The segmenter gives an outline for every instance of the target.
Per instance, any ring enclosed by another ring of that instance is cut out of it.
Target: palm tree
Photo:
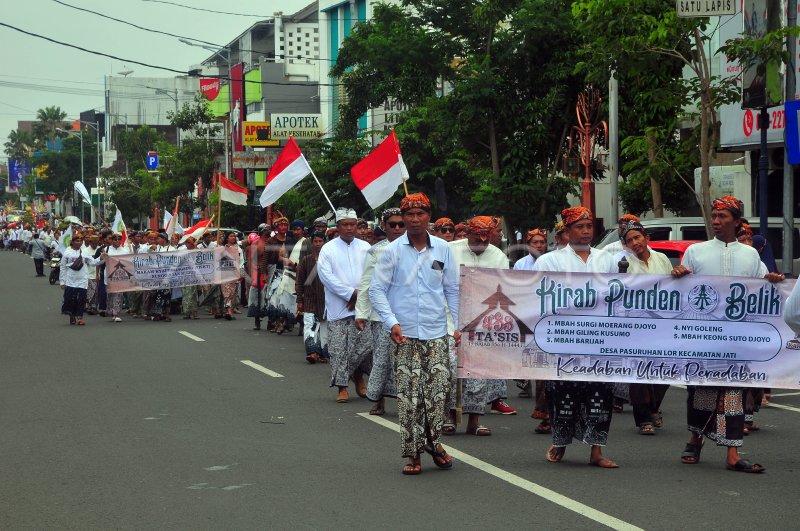
[[[68,113],[62,111],[57,105],[38,109],[36,118],[37,122],[34,126],[34,131],[39,138],[46,139],[52,139],[58,136],[57,131],[58,128],[68,129],[71,125],[64,123]]]
[[[10,132],[8,136],[8,140],[4,143],[4,153],[11,159],[24,161],[29,158],[34,147],[34,136],[30,132],[18,129]]]

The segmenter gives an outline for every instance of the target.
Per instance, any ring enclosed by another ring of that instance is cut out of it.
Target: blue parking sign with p
[[[146,162],[146,166],[148,170],[153,170],[157,169],[158,165],[158,154],[155,152],[148,152]]]

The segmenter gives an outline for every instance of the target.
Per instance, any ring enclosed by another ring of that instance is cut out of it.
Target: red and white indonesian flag
[[[127,246],[127,230],[122,217],[121,211],[117,208],[115,217],[113,221],[110,229],[114,232],[120,233],[122,237],[121,246]]]
[[[294,139],[290,136],[289,141],[270,170],[267,179],[265,188],[260,197],[259,201],[262,207],[267,207],[279,199],[282,195],[308,175],[312,170]]]
[[[247,199],[248,189],[226,178],[222,175],[220,175],[219,180],[220,200],[240,205],[247,205]]]
[[[183,237],[180,239],[182,243],[190,237],[192,237],[196,240],[199,240],[206,231],[211,223],[211,219],[207,219],[199,222],[193,226],[189,228],[185,229]]]
[[[402,183],[409,178],[408,173],[402,158],[398,141],[393,129],[388,137],[368,155],[351,169],[351,175],[355,184],[359,188],[371,207],[376,208],[391,198]]]

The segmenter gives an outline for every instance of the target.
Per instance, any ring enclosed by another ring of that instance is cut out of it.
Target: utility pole
[[[794,169],[788,160],[788,150],[784,149],[783,186],[783,234],[782,269],[784,273],[794,275],[793,260],[794,250],[793,246],[794,220]],[[797,69],[796,65],[797,49],[797,39],[791,36],[787,41],[788,62],[786,70],[785,91],[785,101],[795,100]],[[787,0],[787,27],[792,28],[797,26],[798,0]],[[787,131],[784,131],[784,146],[786,145],[785,136]]]
[[[612,71],[609,83],[609,143],[608,166],[610,174],[611,211],[612,217],[611,221],[615,223],[619,218],[618,184],[619,176],[619,110],[618,81],[615,76],[615,72]]]

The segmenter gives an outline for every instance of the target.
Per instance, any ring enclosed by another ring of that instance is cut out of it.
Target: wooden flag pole
[[[217,182],[218,186],[218,206],[217,215],[218,227],[217,234],[216,238],[219,244],[219,240],[221,231],[221,202],[222,204],[221,197],[221,175],[218,174]]]

